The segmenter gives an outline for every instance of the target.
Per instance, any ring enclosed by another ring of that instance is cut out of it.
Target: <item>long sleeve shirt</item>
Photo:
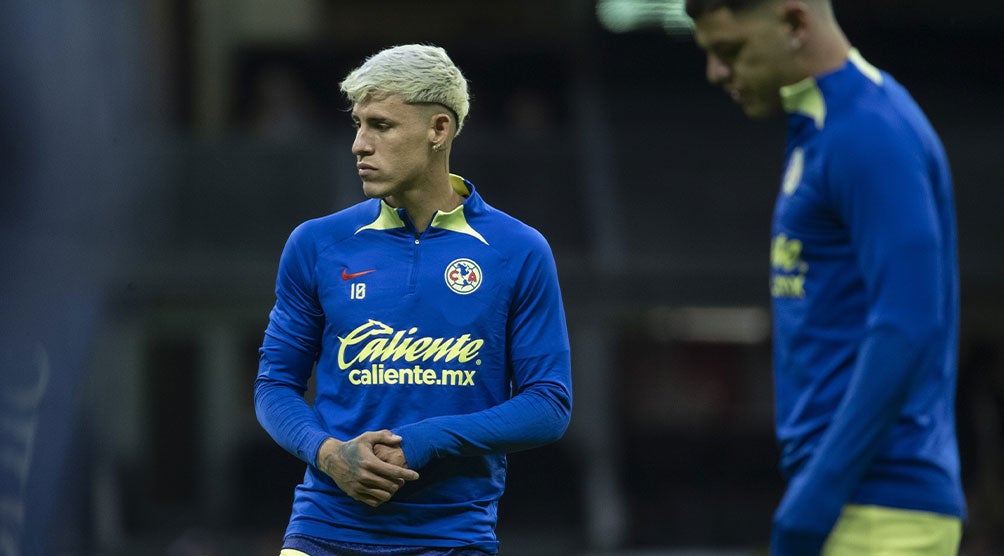
[[[922,111],[901,85],[852,50],[847,62],[838,70],[781,89],[789,120],[785,170],[773,217],[771,251],[777,434],[789,485],[775,516],[773,542],[777,554],[817,553],[846,503],[870,504],[963,517],[965,509],[960,477],[954,413],[959,331],[959,283],[952,179],[944,148]]]
[[[308,464],[303,483],[296,488],[287,534],[304,534],[342,542],[440,547],[467,546],[494,552],[498,502],[505,487],[506,453],[558,440],[569,423],[572,401],[569,342],[555,264],[548,244],[537,231],[485,203],[469,181],[451,175],[451,184],[467,199],[452,212],[438,212],[423,233],[418,233],[405,212],[375,199],[300,225],[291,235],[280,260],[275,303],[265,335],[255,391],[258,420],[278,443]],[[387,428],[399,435],[408,465],[422,477],[403,486],[389,502],[373,508],[350,498],[314,465],[319,447],[327,437],[349,440],[366,431]],[[311,406],[302,398],[315,365],[316,395]]]

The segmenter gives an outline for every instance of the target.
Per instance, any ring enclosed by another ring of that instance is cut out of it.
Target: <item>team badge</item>
[[[444,275],[447,286],[456,293],[463,295],[471,294],[480,287],[483,277],[480,267],[472,260],[465,258],[461,258],[453,261],[447,265]]]

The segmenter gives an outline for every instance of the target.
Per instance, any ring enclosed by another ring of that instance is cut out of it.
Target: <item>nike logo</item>
[[[347,269],[343,269],[341,273],[341,278],[347,281],[370,273],[375,272],[375,269],[366,270],[358,272],[351,273],[347,272]]]

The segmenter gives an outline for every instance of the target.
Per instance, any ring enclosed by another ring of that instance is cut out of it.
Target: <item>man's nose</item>
[[[372,148],[362,129],[358,129],[352,144],[352,153],[357,156],[359,156],[372,153]]]
[[[706,73],[706,78],[710,83],[718,85],[728,80],[732,72],[731,67],[715,55],[710,54],[707,56]]]

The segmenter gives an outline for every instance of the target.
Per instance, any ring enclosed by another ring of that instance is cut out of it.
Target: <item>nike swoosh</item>
[[[375,272],[375,269],[366,270],[358,272],[351,273],[347,272],[347,269],[343,269],[341,273],[341,278],[347,281],[370,273]]]

